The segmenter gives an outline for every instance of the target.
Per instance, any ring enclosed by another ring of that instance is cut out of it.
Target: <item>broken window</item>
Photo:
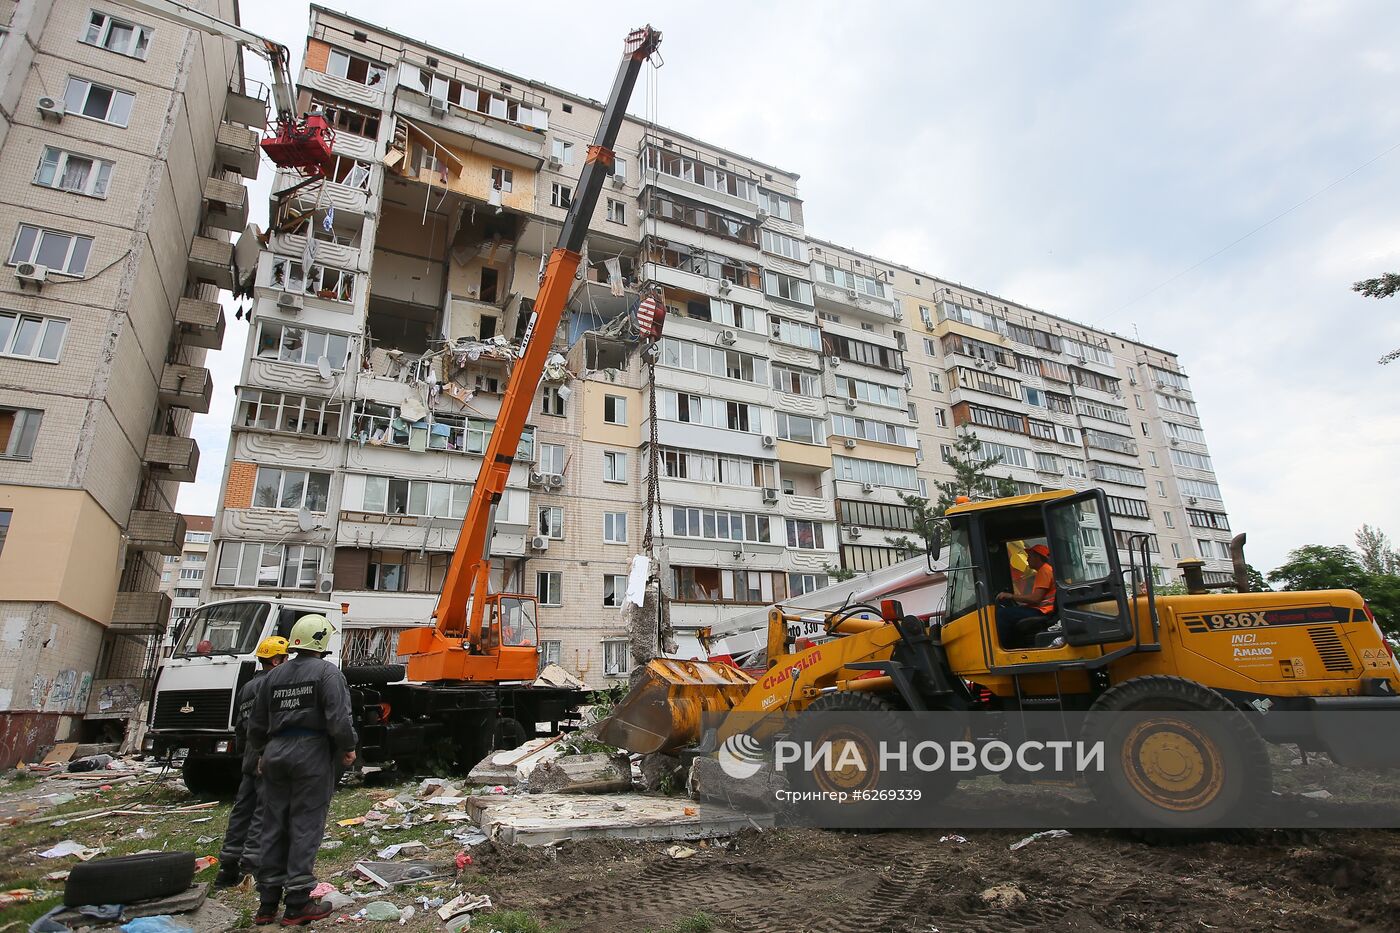
[[[553,159],[564,165],[572,164],[573,160],[574,143],[558,139],[553,139],[551,152]]]
[[[503,168],[499,166],[493,166],[491,172],[491,179],[492,187],[503,193],[510,193],[513,189],[513,174],[512,170]]]
[[[562,507],[556,506],[543,506],[538,509],[537,518],[537,534],[553,539],[560,540],[564,538],[564,511]]]
[[[149,51],[152,32],[150,28],[114,18],[105,13],[94,10],[90,15],[89,21],[82,42],[145,61]]]
[[[371,87],[377,87],[381,85],[387,73],[386,67],[382,64],[332,48],[328,57],[326,73]]]
[[[244,390],[240,400],[239,422],[242,426],[320,437],[339,437],[342,405],[326,399],[255,390]]]
[[[541,391],[541,414],[556,416],[565,416],[565,399],[561,394],[558,386],[548,385]]]
[[[604,670],[605,677],[624,677],[629,675],[631,667],[630,642],[624,639],[603,640]]]
[[[560,208],[566,209],[570,207],[572,202],[572,191],[571,187],[557,183],[553,183],[551,187],[551,205]]]
[[[626,425],[627,421],[627,397],[608,394],[604,396],[604,422],[609,424]]]
[[[272,287],[291,292],[299,292],[322,299],[347,303],[353,301],[356,275],[352,272],[313,263],[308,276],[304,271],[301,263],[296,260],[279,257],[273,260],[271,283]]]
[[[624,202],[616,199],[607,198],[607,220],[613,222],[621,224],[626,222]]]
[[[723,570],[714,568],[672,567],[672,578],[674,600],[685,602],[767,603],[784,598],[785,576],[767,571]]]
[[[806,520],[787,519],[786,523],[787,529],[787,547],[797,549],[815,550],[824,548],[823,523]]]
[[[337,131],[341,131],[373,140],[377,139],[379,131],[379,114],[362,111],[351,105],[328,97],[311,96],[311,112],[320,111]]]
[[[283,362],[315,366],[322,357],[326,358],[332,371],[343,371],[348,359],[350,346],[348,336],[270,321],[260,320],[256,354],[258,358]]]

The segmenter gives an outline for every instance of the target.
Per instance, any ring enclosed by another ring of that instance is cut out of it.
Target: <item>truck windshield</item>
[[[268,603],[251,601],[211,605],[197,609],[190,619],[183,639],[174,656],[183,658],[217,655],[241,655],[253,653],[263,629],[268,610]]]

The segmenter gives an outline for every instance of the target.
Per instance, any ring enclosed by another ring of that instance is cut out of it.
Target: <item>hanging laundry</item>
[[[302,268],[308,284],[312,282],[311,270],[315,261],[316,249],[316,239],[308,233],[305,237],[302,259]]]
[[[604,261],[608,276],[608,282],[612,296],[620,297],[624,295],[623,277],[620,262],[620,257],[613,257]]]
[[[331,233],[333,229],[334,219],[334,205],[328,205],[322,221],[322,228],[324,232]]]

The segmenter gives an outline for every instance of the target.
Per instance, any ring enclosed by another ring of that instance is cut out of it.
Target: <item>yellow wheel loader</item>
[[[1105,732],[1108,766],[1086,778],[1097,799],[1136,825],[1207,825],[1238,819],[1267,795],[1272,782],[1266,742],[1287,742],[1329,754],[1340,764],[1392,765],[1397,732],[1353,746],[1298,731],[1296,716],[1282,733],[1268,711],[1400,710],[1400,667],[1361,595],[1349,590],[1309,592],[1210,592],[1199,572],[1187,573],[1188,595],[1156,595],[1147,535],[1130,538],[1130,567],[1122,568],[1103,489],[1083,492],[1060,491],[956,505],[948,510],[945,610],[939,622],[903,614],[896,603],[849,606],[824,616],[816,638],[792,638],[790,624],[802,618],[775,607],[769,612],[766,670],[755,676],[721,663],[659,659],[651,662],[602,730],[602,739],[641,754],[711,750],[730,736],[765,722],[770,733],[802,730],[802,714],[821,711],[884,713],[903,711],[1077,711]],[[1027,550],[1048,555],[1055,593],[1035,632],[1003,623],[1011,613],[1004,595],[1028,590]],[[847,786],[863,777],[835,769],[810,779],[818,789]],[[930,567],[944,549],[938,541],[929,550]],[[1097,715],[1138,711],[1136,718]]]

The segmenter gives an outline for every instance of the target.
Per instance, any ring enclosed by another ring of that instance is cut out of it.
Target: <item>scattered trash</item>
[[[209,844],[216,841],[214,837],[206,836],[199,836],[195,841],[196,844],[201,846]]]
[[[1057,829],[1047,831],[1037,832],[1014,843],[1009,846],[1010,851],[1016,851],[1038,840],[1060,838],[1070,836],[1069,831]]]
[[[447,877],[449,871],[447,867],[421,861],[407,862],[396,862],[378,861],[357,863],[354,870],[363,877],[385,888],[398,885],[416,883],[430,879]]]
[[[473,858],[464,851],[458,851],[454,858],[456,870],[459,873],[469,865],[473,863]]]
[[[214,856],[206,856],[195,859],[195,869],[196,873],[204,871],[219,864],[219,859]]]
[[[471,848],[488,840],[486,834],[477,828],[474,827],[458,833],[448,832],[457,843],[466,848]]]
[[[416,910],[411,904],[403,908],[400,914],[399,921],[399,925],[403,926],[407,924],[415,914]]]
[[[698,815],[698,808],[688,806],[683,808],[683,816],[694,816]]]
[[[100,848],[90,848],[72,840],[65,840],[44,851],[39,853],[40,857],[49,859],[75,856],[83,861],[87,861],[102,853],[104,850]]]
[[[955,834],[950,834],[940,837],[939,843],[965,844],[968,842],[967,838],[961,835]]]
[[[336,825],[346,827],[360,825],[366,822],[365,817],[362,816],[358,817],[353,817],[337,821]]]
[[[42,880],[49,881],[62,881],[66,880],[70,873],[68,870],[59,870],[45,874]]]
[[[408,841],[410,842],[399,843],[391,845],[377,852],[377,857],[382,860],[393,860],[399,854],[407,849],[420,848],[427,849],[426,844],[420,841]]]
[[[1002,910],[1009,910],[1020,906],[1026,903],[1028,897],[1014,884],[1005,881],[981,892],[980,897],[983,903],[991,907]]]
[[[464,893],[447,902],[437,910],[438,917],[446,922],[458,916],[480,910],[489,910],[492,906],[490,895],[473,895]]]
[[[669,857],[676,860],[688,858],[697,854],[697,849],[677,844],[667,848],[666,852]]]
[[[37,899],[35,889],[27,888],[18,888],[0,893],[0,907],[7,907],[30,902],[31,901]]]
[[[340,840],[324,840],[321,845],[320,848],[324,850],[336,849],[345,844]]]
[[[401,917],[401,910],[392,903],[385,901],[377,901],[369,903],[364,909],[363,914],[365,919],[375,921],[399,921]]]
[[[90,756],[70,761],[67,767],[68,772],[73,773],[87,772],[98,770],[105,770],[113,760],[112,755],[102,754],[100,755]]]
[[[124,933],[194,933],[193,929],[175,921],[173,917],[168,915],[160,915],[156,916],[137,918],[121,926],[120,930]]]
[[[1301,793],[1301,796],[1313,799],[1330,799],[1333,795],[1327,789],[1320,789],[1319,790]]]
[[[320,882],[314,887],[310,893],[311,900],[318,900],[336,891],[336,887],[328,882]]]

